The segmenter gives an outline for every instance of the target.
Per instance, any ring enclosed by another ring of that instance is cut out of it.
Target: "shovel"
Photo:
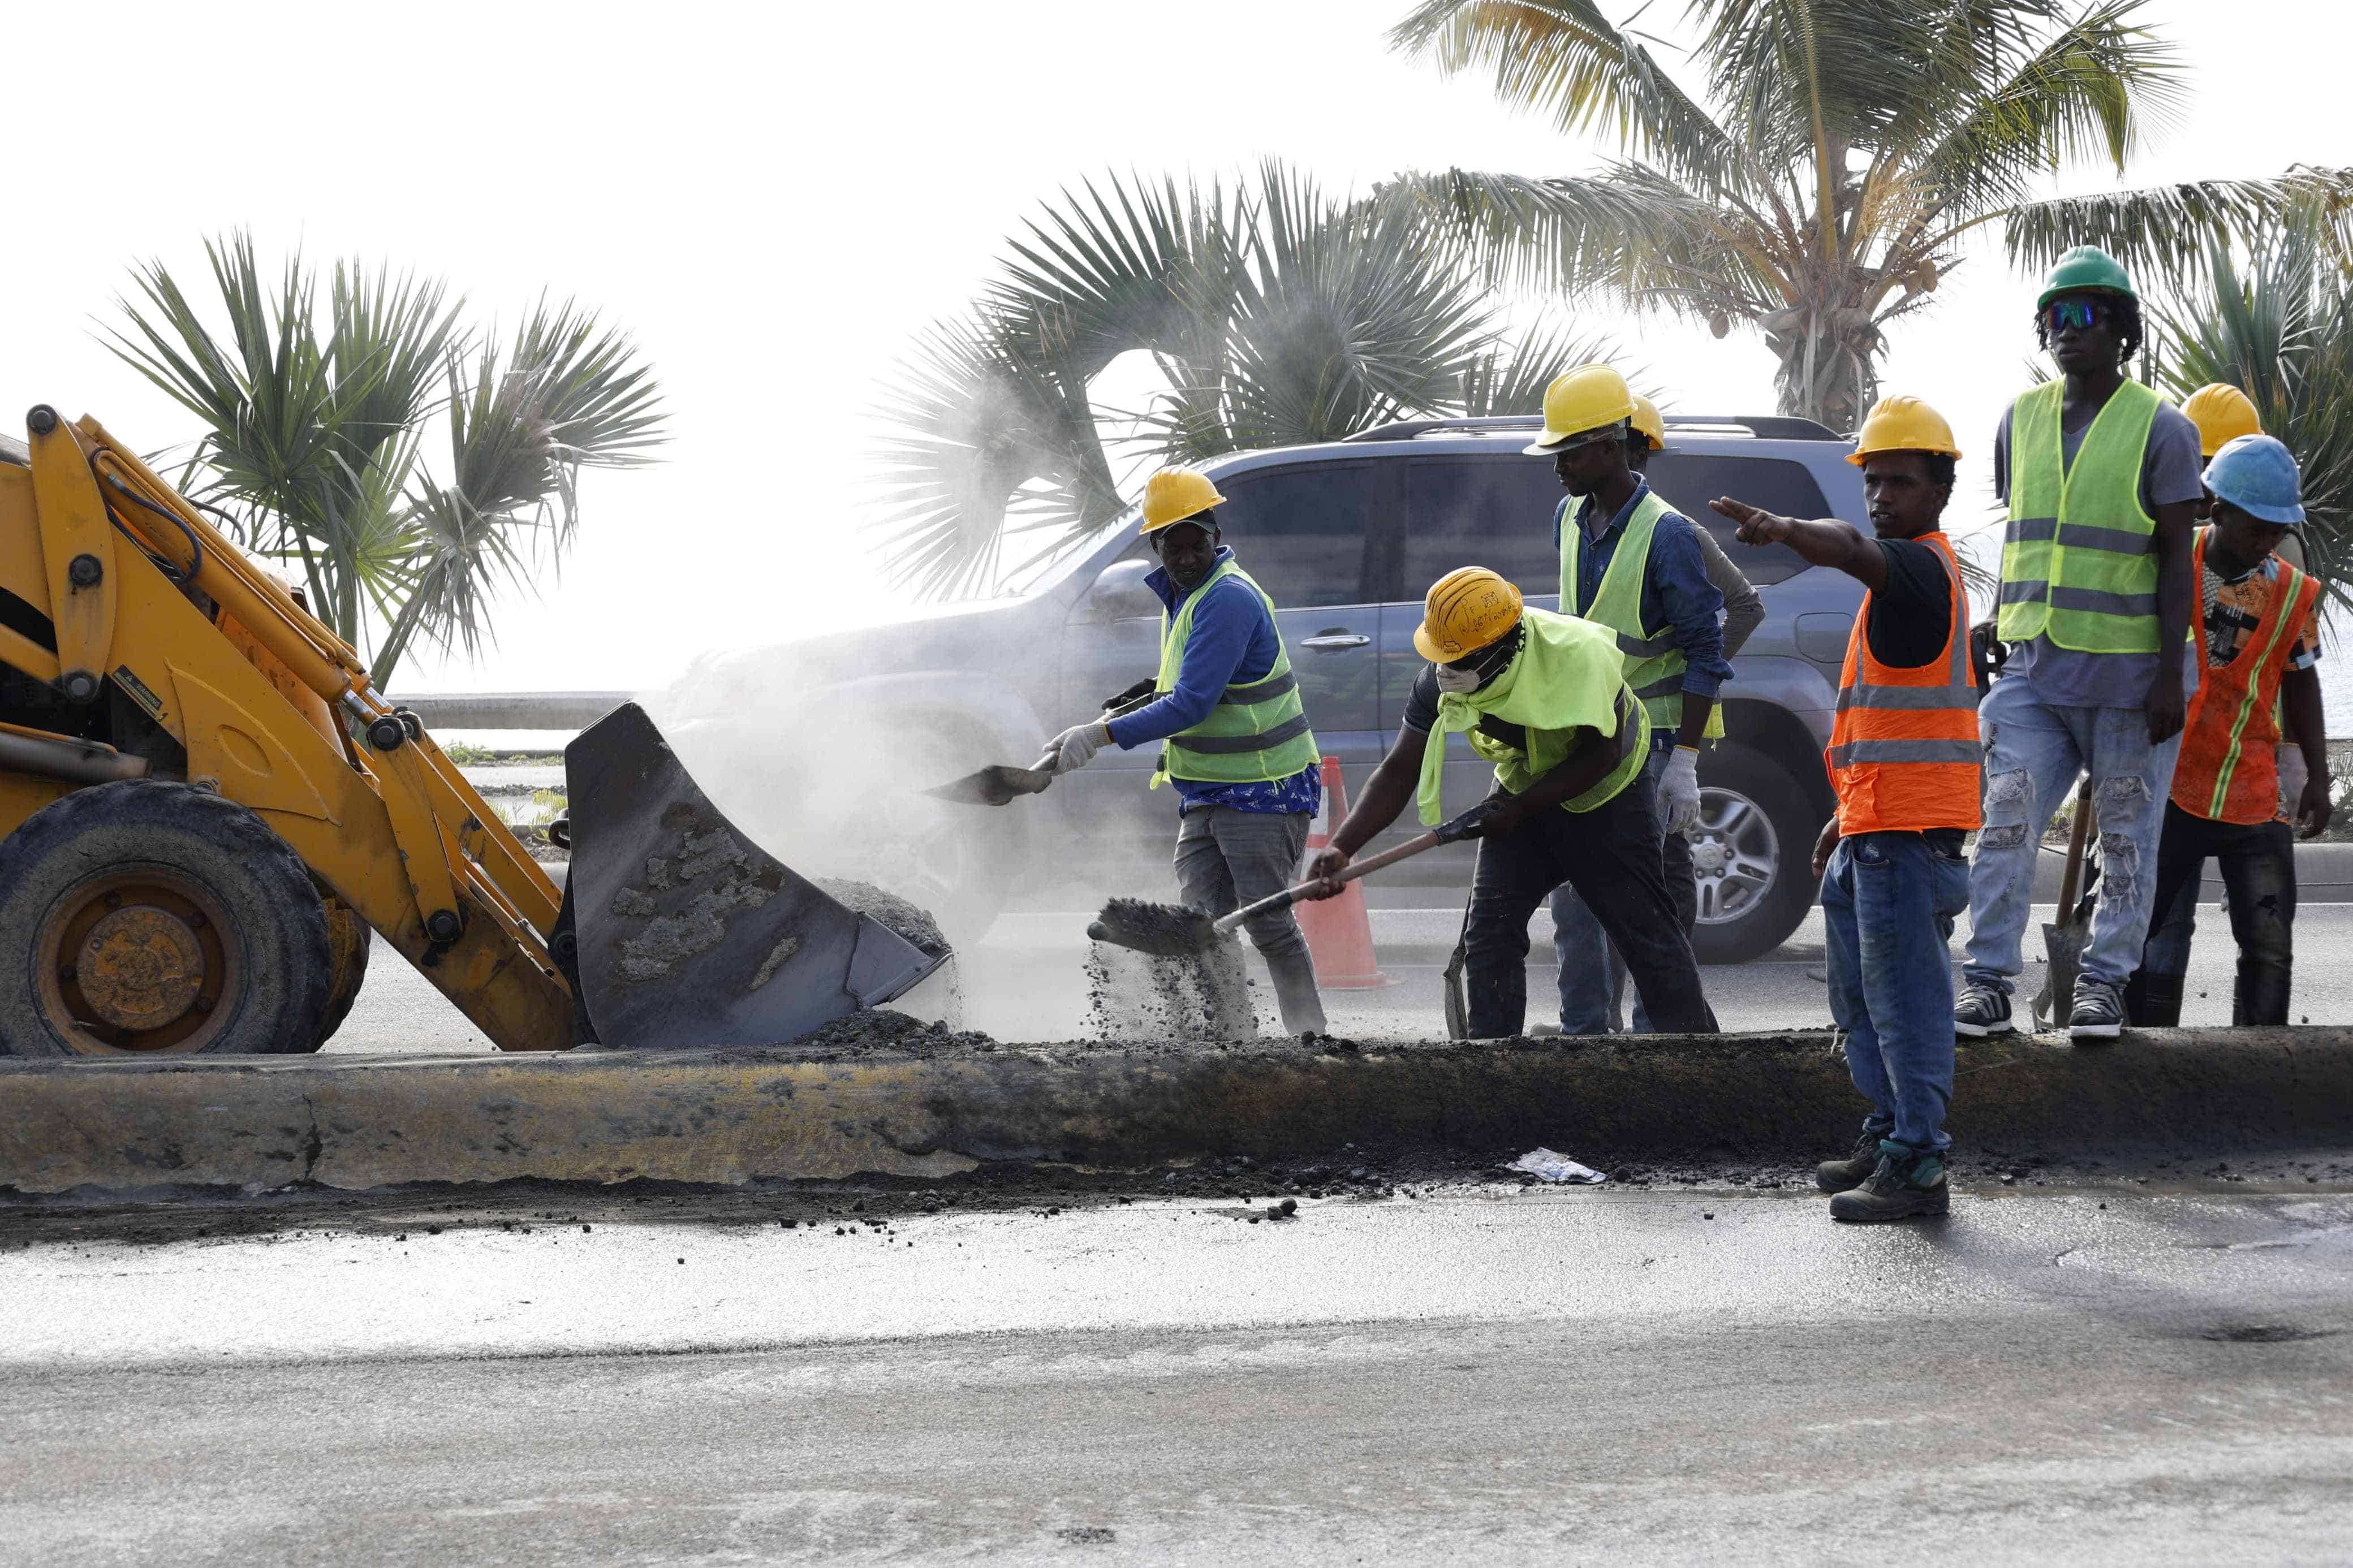
[[[1087,930],[1092,940],[1127,947],[1156,956],[1182,958],[1201,953],[1256,915],[1290,908],[1324,879],[1319,878],[1302,882],[1215,919],[1188,908],[1124,898],[1110,900]],[[1439,847],[1463,839],[1494,807],[1492,800],[1390,849],[1351,863],[1335,879],[1342,884]]]
[[[2072,1015],[2073,993],[2096,899],[2087,885],[2084,874],[2085,847],[2095,826],[2091,779],[2087,772],[2077,788],[2067,858],[2057,911],[2059,921],[2043,924],[2047,958],[2045,984],[2030,1004],[2039,1026],[2058,1026],[2059,1020]]]
[[[987,766],[946,784],[923,791],[926,795],[959,804],[1001,806],[1015,799],[1044,792],[1057,776],[1055,751],[1050,746],[1032,767],[1000,764]],[[1096,721],[1104,722],[1147,705],[1160,694],[1148,689],[1145,694],[1107,706]]]

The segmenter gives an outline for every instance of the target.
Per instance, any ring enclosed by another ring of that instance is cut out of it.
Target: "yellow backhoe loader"
[[[26,1056],[315,1051],[349,1013],[377,931],[504,1050],[783,1043],[851,1010],[901,995],[943,962],[770,858],[717,813],[635,704],[623,704],[567,747],[569,878],[561,891],[410,714],[375,691],[357,654],[91,417],[69,423],[45,405],[29,411],[24,445],[0,437],[0,1051]]]

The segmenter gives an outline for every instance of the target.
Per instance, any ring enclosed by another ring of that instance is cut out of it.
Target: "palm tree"
[[[1467,266],[1428,241],[1412,215],[1326,195],[1312,181],[1268,163],[1250,183],[1106,180],[1063,197],[1029,220],[967,318],[937,325],[923,339],[877,410],[892,428],[880,455],[882,557],[892,578],[932,598],[990,591],[1003,576],[1008,537],[1028,534],[1046,552],[1113,519],[1126,505],[1102,427],[1124,420],[1132,432],[1111,442],[1151,460],[1188,463],[1232,450],[1334,440],[1409,413],[1533,413],[1550,377],[1606,347],[1557,326],[1511,338],[1499,330],[1489,294]],[[1099,408],[1090,385],[1115,358],[1149,353],[1167,385],[1139,411]]]
[[[501,587],[527,582],[536,555],[555,566],[575,537],[580,469],[641,466],[663,437],[658,386],[627,339],[576,305],[540,302],[504,346],[462,327],[444,284],[338,262],[321,310],[317,279],[292,257],[274,287],[265,284],[248,236],[206,246],[228,330],[220,337],[160,261],[134,269],[144,306],[123,300],[131,330],[113,333],[115,352],[204,424],[181,487],[225,520],[244,547],[301,566],[308,604],[347,643],[372,649],[371,678],[382,689],[416,638],[477,656],[491,637],[488,602]],[[438,420],[449,442],[447,477],[435,479],[421,459],[426,437]]]
[[[2353,279],[2328,259],[2326,215],[2305,210],[2259,230],[2249,242],[2243,266],[2227,247],[2212,246],[2202,262],[2203,279],[2150,313],[2160,352],[2151,357],[2151,379],[2179,400],[2200,385],[2218,381],[2240,387],[2253,401],[2263,429],[2284,442],[2298,459],[2304,485],[2307,563],[2333,604],[2353,606]]]
[[[2122,173],[2145,130],[2171,119],[2183,94],[2176,52],[2140,16],[2140,0],[1687,0],[1698,38],[1687,53],[1689,85],[1669,71],[1665,46],[1605,16],[1597,0],[1422,0],[1390,35],[1395,47],[1451,72],[1487,69],[1505,103],[1547,113],[1563,134],[1606,131],[1626,160],[1590,175],[1548,177],[1457,170],[1402,175],[1381,194],[1461,247],[1497,279],[1706,321],[1720,339],[1738,324],[1758,330],[1778,358],[1780,411],[1851,430],[1874,398],[1889,327],[1927,304],[1973,231],[2000,223],[2013,260],[2042,265],[2077,242],[2105,242],[2126,260],[2179,261],[2202,252],[2204,238],[2283,209],[2301,187],[2344,184],[2323,171],[2046,203],[2029,199],[2054,170],[2097,162]]]

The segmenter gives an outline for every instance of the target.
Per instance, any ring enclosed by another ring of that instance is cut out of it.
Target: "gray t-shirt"
[[[2065,649],[2039,637],[2013,647],[2005,669],[2005,679],[2027,679],[2038,699],[2052,706],[2142,708],[2156,668],[2157,654],[2101,654]],[[2159,405],[2143,457],[2138,496],[2143,510],[2153,513],[2157,507],[2203,498],[2202,460],[2197,426],[2169,403]],[[1998,429],[1992,460],[1996,496],[2007,501],[2011,410],[2006,409]],[[2063,431],[2063,463],[2072,464],[2090,422]],[[2196,686],[2195,656],[2185,658],[2185,691]]]

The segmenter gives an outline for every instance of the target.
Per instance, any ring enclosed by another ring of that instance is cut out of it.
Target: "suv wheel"
[[[1765,752],[1728,740],[1701,754],[1701,822],[1690,834],[1699,906],[1692,942],[1700,963],[1746,963],[1777,949],[1798,926],[1813,901],[1816,888],[1808,874],[1810,851],[1820,823],[1801,788]]]

